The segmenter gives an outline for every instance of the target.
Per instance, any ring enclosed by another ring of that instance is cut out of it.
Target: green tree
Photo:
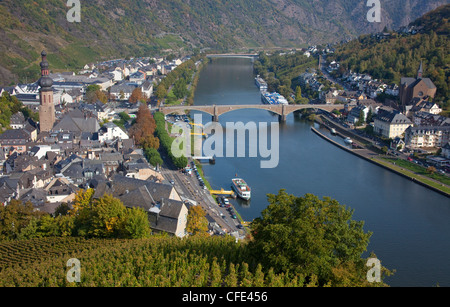
[[[125,232],[124,229],[124,224],[126,217],[126,208],[120,200],[108,194],[107,194],[102,197],[93,201],[90,217],[90,227],[88,234],[95,237],[116,238],[123,237]]]
[[[150,236],[151,232],[150,226],[147,214],[143,209],[139,208],[127,208],[127,212],[124,224],[125,236],[129,238],[135,239],[146,238]]]
[[[165,98],[167,94],[167,89],[164,84],[163,85],[162,83],[158,85],[155,92],[155,96],[159,99],[157,100],[161,100]]]
[[[272,267],[277,272],[291,272],[297,275],[307,276],[311,281],[313,276],[317,276],[319,285],[324,285],[328,283],[339,284],[339,276],[334,273],[337,268],[345,268],[359,283],[364,283],[366,271],[365,262],[361,257],[362,253],[366,251],[371,233],[365,233],[363,229],[364,222],[352,221],[353,211],[348,209],[337,201],[326,197],[321,200],[316,196],[307,193],[304,197],[296,197],[281,190],[278,195],[268,195],[269,205],[262,213],[261,217],[254,220],[252,224],[252,231],[253,239],[249,244],[252,253],[267,268]]]
[[[5,206],[0,203],[0,239],[16,239],[20,233],[22,229],[28,226],[33,219],[38,218],[44,214],[34,210],[33,204],[29,202],[25,203],[21,201],[13,199],[9,204]]]

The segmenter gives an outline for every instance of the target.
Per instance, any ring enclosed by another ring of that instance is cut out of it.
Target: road
[[[206,188],[205,190],[200,186],[199,181],[194,173],[190,175],[182,172],[174,167],[167,157],[163,157],[164,162],[160,169],[161,173],[166,180],[173,183],[176,190],[182,199],[188,199],[193,203],[202,207],[208,216],[209,215],[217,223],[224,232],[229,233],[237,232],[241,238],[245,235],[245,229],[239,229],[238,226],[240,223],[238,219],[232,219],[228,211],[224,208],[219,207],[217,203]]]

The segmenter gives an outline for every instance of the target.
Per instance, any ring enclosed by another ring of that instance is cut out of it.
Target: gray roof
[[[3,133],[0,136],[0,140],[27,140],[29,139],[29,135],[22,129],[13,129],[11,130],[7,130]]]
[[[81,117],[75,113],[70,113],[63,117],[61,121],[54,126],[53,131],[61,131],[78,132],[82,133],[83,132],[89,132],[93,133],[98,131],[100,127],[97,119],[92,117],[87,118]]]
[[[99,198],[106,194],[111,194],[115,197],[120,197],[130,193],[141,187],[140,191],[136,192],[130,196],[125,198],[131,202],[132,196],[139,197],[143,196],[148,191],[152,197],[155,202],[159,202],[163,199],[169,199],[173,189],[173,186],[169,184],[164,184],[132,178],[128,178],[124,176],[116,174],[113,178],[111,182],[104,181],[99,183],[96,189],[94,194],[94,198]]]
[[[393,124],[412,124],[412,122],[403,114],[397,111],[388,111],[384,109],[380,109],[376,118],[381,121]]]
[[[181,209],[185,206],[183,202],[174,200],[166,199],[162,199],[159,207],[160,211],[157,219],[150,219],[150,227],[155,230],[164,231],[176,235],[176,232],[178,224],[178,220]]]
[[[428,88],[432,89],[436,88],[436,87],[432,81],[428,78],[416,79],[417,78],[403,77],[405,78],[401,78],[401,84],[411,88],[415,87],[416,85],[422,81],[426,84]]]

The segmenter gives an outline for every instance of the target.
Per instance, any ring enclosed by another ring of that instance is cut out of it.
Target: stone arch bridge
[[[193,110],[206,113],[212,116],[212,120],[216,122],[219,120],[219,116],[232,111],[243,109],[260,109],[269,111],[278,115],[280,122],[285,122],[288,115],[296,111],[307,109],[312,109],[323,110],[331,113],[334,110],[338,110],[345,105],[316,104],[294,105],[273,105],[263,104],[259,105],[255,105],[216,105],[194,106],[164,106],[159,108],[159,111],[166,115],[173,114],[177,114],[181,115],[187,113],[185,112]]]

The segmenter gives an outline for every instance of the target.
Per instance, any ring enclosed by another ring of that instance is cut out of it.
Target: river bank
[[[310,129],[316,134],[327,141],[340,148],[369,162],[375,164],[388,170],[412,181],[423,186],[441,194],[447,197],[450,197],[450,193],[446,192],[450,189],[444,185],[440,186],[436,186],[437,184],[428,179],[404,169],[394,165],[386,161],[382,161],[379,154],[366,148],[356,149],[352,149],[342,145],[329,138],[323,134],[313,127]]]

